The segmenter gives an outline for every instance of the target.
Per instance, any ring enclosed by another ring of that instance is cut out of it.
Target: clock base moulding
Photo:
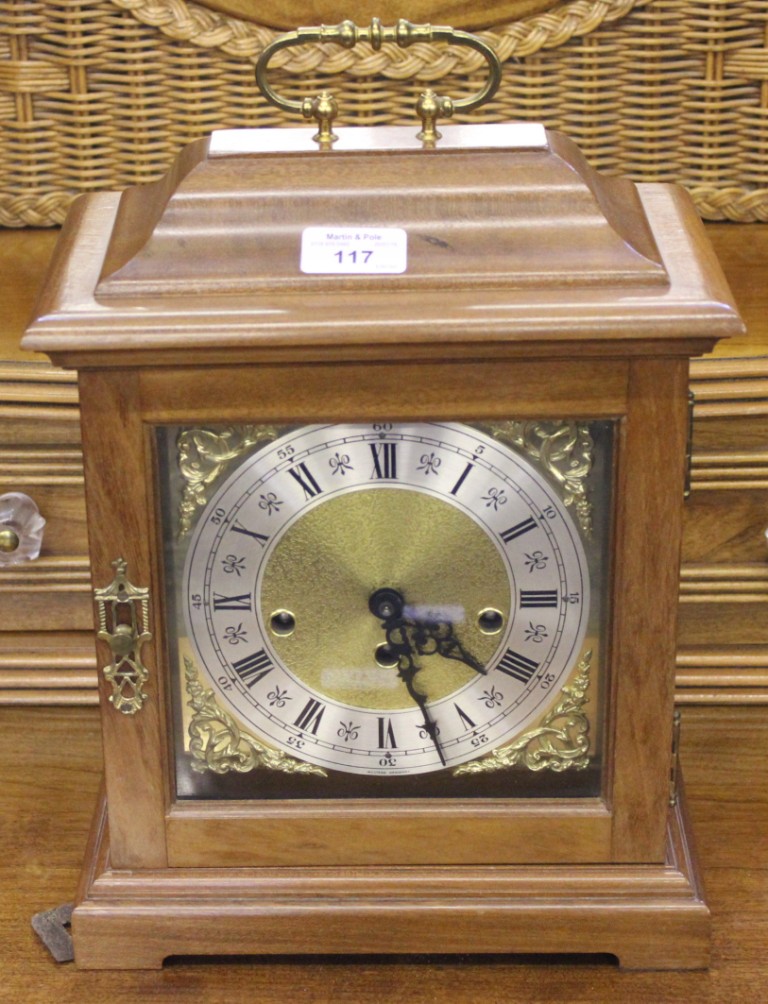
[[[621,969],[696,969],[708,967],[710,951],[710,913],[704,901],[686,813],[681,779],[676,802],[669,811],[664,864],[470,866],[466,867],[240,868],[111,870],[105,798],[95,815],[72,924],[77,966],[83,969],[158,969],[172,955],[439,954],[454,953],[607,954],[617,957]]]

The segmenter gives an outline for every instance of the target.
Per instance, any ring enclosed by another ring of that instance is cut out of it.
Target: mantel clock
[[[679,775],[674,773],[673,660],[688,419],[688,359],[741,325],[690,202],[679,188],[602,178],[585,163],[576,146],[536,125],[333,129],[318,117],[330,153],[316,150],[306,130],[222,131],[189,147],[164,180],[122,194],[90,194],[73,207],[25,344],[79,371],[107,792],[96,819],[73,923],[76,959],[82,967],[158,967],[167,954],[608,951],[629,967],[705,966],[708,952],[708,912],[695,873]]]

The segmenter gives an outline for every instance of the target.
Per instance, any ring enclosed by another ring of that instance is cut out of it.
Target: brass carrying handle
[[[385,43],[394,43],[403,49],[419,42],[442,42],[471,48],[480,53],[488,63],[488,77],[483,87],[476,94],[454,100],[448,97],[440,97],[429,89],[418,98],[417,111],[422,120],[422,131],[418,134],[425,147],[433,147],[440,135],[434,126],[437,116],[451,117],[455,111],[468,111],[490,100],[496,92],[501,81],[501,65],[497,54],[485,41],[470,33],[447,26],[415,25],[401,18],[393,27],[383,27],[379,18],[373,18],[369,27],[361,28],[348,19],[335,26],[302,27],[278,37],[264,49],[256,65],[256,82],[263,96],[272,104],[286,112],[299,112],[307,119],[314,118],[318,124],[318,133],[313,137],[322,150],[329,150],[337,137],[332,133],[332,124],[337,112],[337,103],[328,90],[313,98],[289,99],[276,93],[267,80],[268,64],[274,55],[282,49],[314,42],[332,42],[350,50],[360,41],[369,42],[376,52]]]

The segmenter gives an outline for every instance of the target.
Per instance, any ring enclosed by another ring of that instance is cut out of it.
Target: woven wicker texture
[[[61,222],[74,195],[91,189],[120,188],[159,177],[182,145],[217,127],[297,125],[256,95],[252,64],[275,32],[261,25],[245,22],[183,0],[0,0],[0,226],[45,226]],[[574,0],[532,17],[481,33],[506,61],[503,85],[493,102],[469,116],[472,121],[540,120],[571,135],[598,169],[646,180],[680,181],[690,189],[704,218],[768,221],[768,0]],[[425,82],[456,98],[475,91],[483,78],[480,58],[469,50],[419,44],[405,50],[386,45],[379,53],[360,45],[351,51],[321,44],[280,53],[270,78],[281,93],[299,98],[331,85],[340,100],[340,124],[416,123],[412,108]]]

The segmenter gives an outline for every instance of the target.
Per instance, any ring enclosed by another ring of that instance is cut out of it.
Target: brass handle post
[[[501,79],[501,63],[491,46],[473,34],[447,26],[415,25],[401,18],[393,27],[384,27],[379,19],[374,18],[368,27],[359,27],[352,21],[346,20],[335,26],[301,27],[277,38],[264,49],[256,65],[256,81],[261,92],[268,101],[284,111],[299,113],[318,122],[318,132],[313,138],[322,150],[330,150],[336,139],[331,127],[337,112],[336,100],[325,90],[314,98],[292,99],[278,94],[269,83],[267,72],[269,64],[274,55],[282,49],[314,42],[332,42],[350,50],[359,42],[369,42],[375,51],[386,43],[393,43],[404,49],[418,42],[440,42],[472,48],[483,56],[488,66],[488,76],[484,85],[476,94],[454,100],[439,96],[429,89],[422,93],[417,104],[417,111],[422,121],[422,131],[418,134],[425,147],[433,147],[439,137],[434,123],[439,116],[450,117],[456,111],[469,111],[491,99],[498,89]]]

